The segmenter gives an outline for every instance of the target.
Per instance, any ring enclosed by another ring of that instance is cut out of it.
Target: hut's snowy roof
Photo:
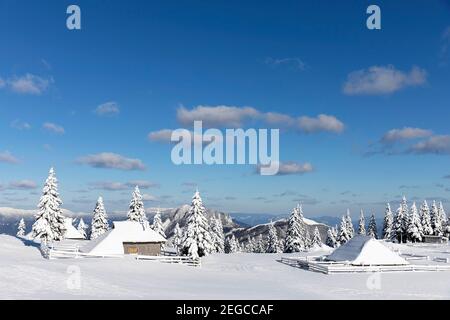
[[[73,226],[73,219],[71,218],[67,218],[66,216],[65,221],[65,225],[66,229],[65,238],[68,239],[84,239],[83,235]]]
[[[113,224],[113,228],[95,240],[92,240],[81,249],[82,252],[87,252],[93,254],[105,255],[112,254],[110,255],[124,254],[123,242],[134,243],[162,243],[166,242],[166,239],[156,232],[152,230],[148,222],[143,223],[128,221],[115,221]]]
[[[380,241],[376,240],[371,237],[358,235],[353,238],[343,245],[335,250],[332,254],[327,257],[327,260],[339,262],[349,262],[353,265],[403,265],[410,264],[405,260],[396,253],[392,251],[381,243]]]

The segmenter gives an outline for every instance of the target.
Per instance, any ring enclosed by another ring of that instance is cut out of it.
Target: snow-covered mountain
[[[246,241],[249,236],[253,238],[261,234],[265,239],[268,235],[270,222],[264,224],[260,224],[252,227],[244,228],[237,228],[229,231],[226,235],[234,234],[236,238],[242,241]],[[316,227],[317,227],[321,236],[322,241],[325,242],[327,234],[329,228],[326,224],[320,223],[310,219],[304,218],[305,224],[311,236],[312,236]],[[273,222],[278,234],[279,238],[284,239],[286,232],[288,223],[287,219],[281,219]]]

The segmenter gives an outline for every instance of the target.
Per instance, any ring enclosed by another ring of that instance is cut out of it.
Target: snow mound
[[[405,260],[385,246],[379,241],[371,237],[358,235],[353,238],[343,245],[335,250],[332,254],[327,257],[327,260],[338,262],[349,262],[353,265],[405,265],[410,264]]]

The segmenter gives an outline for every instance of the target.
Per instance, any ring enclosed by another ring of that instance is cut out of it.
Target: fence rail
[[[363,266],[358,266],[347,263],[316,261],[310,260],[303,258],[289,258],[283,257],[280,262],[284,263],[291,266],[326,274],[349,273],[385,272],[414,271],[450,271],[450,266],[446,265],[395,265],[389,266],[385,265],[377,266],[373,265]],[[446,262],[440,259],[434,261],[441,262]]]

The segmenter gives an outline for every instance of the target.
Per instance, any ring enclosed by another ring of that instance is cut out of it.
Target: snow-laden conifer
[[[443,235],[443,231],[441,219],[436,202],[437,201],[433,201],[433,203],[431,207],[431,213],[430,211],[431,219],[431,225],[433,229],[433,235],[437,236],[441,236]]]
[[[338,244],[334,234],[333,228],[329,228],[327,231],[327,236],[326,243],[324,243],[328,246],[332,248],[336,248]]]
[[[314,233],[312,239],[312,243],[311,247],[322,247],[322,242],[319,230],[317,226],[316,226],[314,230]]]
[[[423,230],[419,214],[416,205],[415,201],[410,209],[409,220],[407,231],[408,239],[413,242],[418,242],[422,241],[423,231]]]
[[[197,190],[192,198],[192,202],[188,213],[188,217],[183,239],[181,253],[195,258],[205,256],[212,252],[213,252],[213,245],[210,232],[210,227],[207,219],[205,215],[205,209],[199,192]]]
[[[21,237],[25,236],[26,232],[26,226],[25,222],[23,218],[21,218],[21,219],[18,226],[17,234],[15,234],[19,237]]]
[[[148,221],[145,211],[143,200],[140,190],[138,186],[136,186],[135,189],[132,194],[132,198],[130,202],[129,209],[127,216],[129,221],[133,221],[143,223]]]
[[[84,239],[88,239],[87,238],[88,225],[84,222],[83,218],[80,218],[80,220],[78,224],[77,229],[81,235],[82,235]]]
[[[163,237],[166,238],[166,236],[163,224],[161,218],[161,213],[159,209],[157,209],[157,211],[154,216],[153,220],[152,229]]]
[[[351,216],[350,211],[351,210],[347,209],[346,217],[345,217],[347,232],[348,230],[348,234],[350,238],[350,239],[354,237],[355,233],[353,224]]]
[[[213,252],[220,253],[224,253],[224,236],[223,227],[220,215],[217,217],[214,215],[211,219],[210,225],[211,227],[211,235],[214,249]]]
[[[46,180],[38,206],[38,211],[35,216],[36,220],[32,227],[33,237],[41,240],[44,244],[54,240],[59,241],[63,239],[66,231],[65,224],[65,220],[61,208],[62,202],[59,196],[58,189],[58,182],[53,168],[50,168],[49,175]]]
[[[372,214],[370,219],[367,231],[367,235],[372,237],[376,239],[378,238],[378,233],[376,221],[374,214]]]
[[[421,206],[420,211],[420,215],[423,232],[423,235],[431,235],[433,234],[433,230],[431,220],[430,210],[428,204],[426,200],[425,199],[423,203]]]
[[[279,242],[277,232],[274,223],[271,223],[269,224],[268,235],[267,247],[266,252],[269,253],[278,253],[279,251]]]
[[[104,206],[103,199],[102,197],[99,197],[97,201],[96,206],[93,212],[93,215],[91,223],[91,228],[90,239],[93,240],[97,238],[107,232],[109,229],[108,217]]]
[[[384,218],[383,223],[383,233],[382,235],[384,240],[391,240],[395,237],[395,233],[393,228],[394,220],[394,219],[391,208],[390,203],[387,203],[386,206]]]
[[[288,224],[284,246],[284,252],[287,253],[299,252],[303,250],[305,246],[304,243],[304,228],[303,224],[304,224],[303,220],[300,214],[301,208],[298,204],[292,211],[288,221]]]
[[[359,222],[358,231],[358,235],[366,235],[365,222],[364,212],[362,208],[361,210]]]
[[[338,239],[337,239],[341,246],[347,242],[351,239],[349,232],[347,229],[347,225],[348,227],[346,216],[343,216],[341,220],[341,221],[338,233]]]
[[[174,247],[177,251],[178,254],[182,240],[182,236],[183,238],[181,227],[180,229],[179,223],[177,223],[174,229],[174,235],[172,241],[172,243]]]

